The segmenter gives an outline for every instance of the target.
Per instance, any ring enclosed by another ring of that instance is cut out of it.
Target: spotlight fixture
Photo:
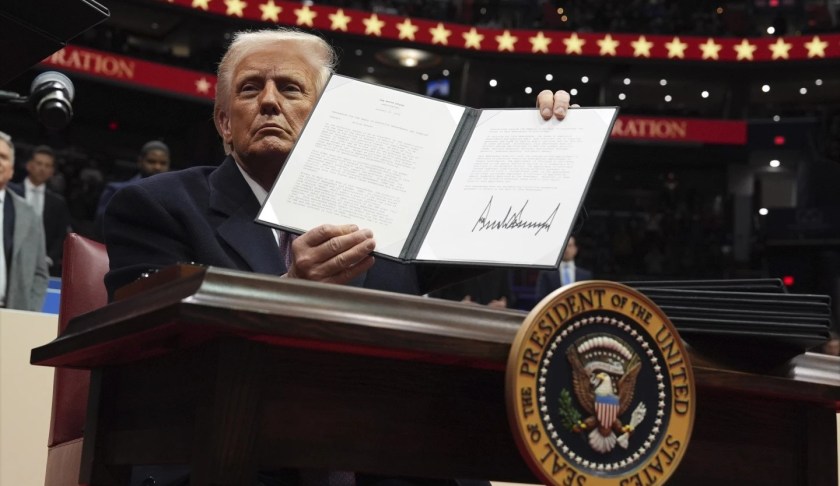
[[[389,66],[396,67],[415,68],[426,69],[440,63],[441,59],[439,55],[426,51],[418,49],[397,47],[399,48],[391,48],[382,50],[376,53],[375,57],[381,62]]]

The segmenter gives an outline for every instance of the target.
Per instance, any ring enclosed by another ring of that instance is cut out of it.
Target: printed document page
[[[295,146],[258,217],[260,221],[305,232],[321,224],[353,224],[373,230],[377,252],[398,258],[464,112],[464,107],[336,75],[332,77]]]
[[[417,260],[476,262],[522,265],[555,266],[611,128],[617,108],[572,108],[565,119],[544,121],[535,109],[484,110],[419,252]]]

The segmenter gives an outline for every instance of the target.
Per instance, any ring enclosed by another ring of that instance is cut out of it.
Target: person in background
[[[72,230],[69,208],[64,198],[47,187],[49,181],[55,172],[55,153],[49,146],[41,145],[35,147],[30,158],[25,165],[27,176],[22,183],[9,183],[8,188],[25,198],[26,202],[32,207],[42,220],[46,243],[47,260],[50,276],[60,277],[63,252],[63,243],[68,232]]]
[[[168,172],[170,167],[170,151],[168,146],[164,143],[160,141],[150,141],[142,146],[137,162],[138,173],[131,178],[125,181],[111,182],[104,187],[99,199],[95,216],[97,221],[101,221],[108,203],[116,192],[121,189],[136,182],[152,175]]]
[[[0,308],[5,308],[38,311],[42,308],[48,283],[48,275],[43,224],[35,211],[23,198],[12,191],[6,190],[14,172],[14,148],[10,135],[0,131],[0,229],[0,304]]]
[[[570,236],[565,247],[560,266],[558,270],[545,270],[539,272],[536,287],[536,300],[540,301],[557,288],[579,281],[588,280],[592,280],[592,274],[589,270],[575,266],[575,261],[578,251],[578,247],[574,236]]]

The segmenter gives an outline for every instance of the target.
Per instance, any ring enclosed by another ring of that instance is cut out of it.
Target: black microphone
[[[55,71],[47,71],[38,75],[32,82],[29,101],[38,118],[42,124],[51,129],[62,129],[69,123],[73,116],[72,103],[74,95],[74,86],[70,79],[63,74]]]

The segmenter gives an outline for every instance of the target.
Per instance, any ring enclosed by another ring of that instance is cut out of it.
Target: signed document
[[[333,74],[259,214],[256,221],[299,234],[319,225],[352,223],[372,230],[377,243],[375,255],[407,262],[442,262],[549,268],[559,265],[561,254],[617,114],[617,107],[573,108],[563,121],[542,119],[535,108],[480,110]]]

